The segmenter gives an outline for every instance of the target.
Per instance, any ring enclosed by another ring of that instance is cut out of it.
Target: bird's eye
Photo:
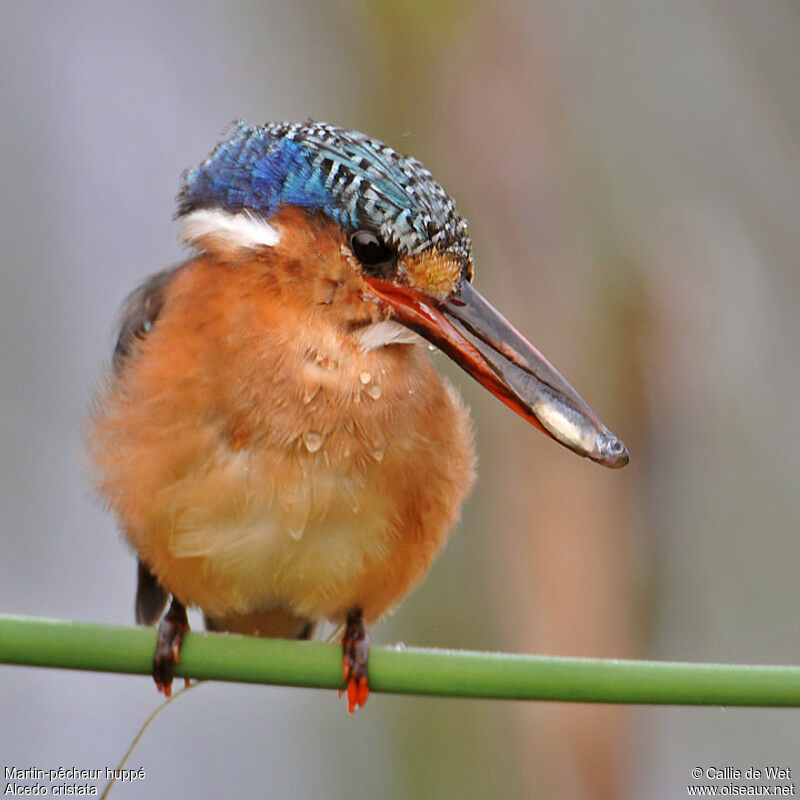
[[[384,243],[378,235],[370,231],[361,229],[353,233],[350,239],[350,245],[353,253],[362,266],[373,272],[381,271],[390,272],[393,267],[396,256],[394,249]]]

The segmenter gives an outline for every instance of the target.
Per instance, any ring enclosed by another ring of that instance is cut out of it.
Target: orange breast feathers
[[[339,620],[350,608],[361,607],[369,624],[394,606],[424,576],[448,536],[474,479],[474,451],[468,415],[453,389],[437,375],[423,346],[393,342],[380,308],[363,291],[345,251],[341,232],[332,224],[289,211],[274,220],[281,239],[276,246],[257,251],[237,250],[209,240],[204,254],[178,269],[163,289],[163,304],[155,322],[110,378],[96,405],[88,434],[97,487],[117,515],[125,536],[169,593],[217,618],[280,605],[301,618]]]

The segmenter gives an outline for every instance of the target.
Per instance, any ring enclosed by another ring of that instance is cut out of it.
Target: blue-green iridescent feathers
[[[415,255],[433,247],[456,257],[468,274],[471,262],[471,245],[463,218],[457,212],[453,201],[420,162],[403,156],[381,142],[363,134],[322,123],[276,123],[253,127],[240,122],[234,124],[206,161],[186,174],[184,186],[179,198],[179,214],[183,215],[200,208],[220,208],[233,212],[246,209],[268,219],[282,206],[292,205],[323,213],[350,232],[365,227],[375,230],[403,255]]]

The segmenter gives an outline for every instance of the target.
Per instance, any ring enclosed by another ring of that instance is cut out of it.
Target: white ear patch
[[[424,340],[420,336],[409,329],[393,320],[385,320],[366,326],[360,331],[358,336],[361,347],[365,352],[392,344],[423,344]]]
[[[182,217],[182,226],[181,238],[190,243],[197,243],[205,239],[218,239],[237,247],[254,248],[265,246],[275,246],[281,238],[277,229],[264,220],[245,210],[233,213],[218,209],[198,209]]]

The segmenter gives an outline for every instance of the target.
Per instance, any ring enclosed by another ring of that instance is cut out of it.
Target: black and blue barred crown
[[[350,232],[362,227],[373,228],[402,255],[415,255],[432,248],[456,257],[467,273],[471,266],[471,245],[465,220],[457,213],[453,200],[418,160],[402,156],[386,144],[358,132],[343,129],[324,123],[276,123],[253,127],[237,121],[205,162],[186,173],[184,186],[179,196],[179,216],[201,208],[221,208],[232,212],[247,209],[268,219],[282,206],[292,205],[323,213]]]

